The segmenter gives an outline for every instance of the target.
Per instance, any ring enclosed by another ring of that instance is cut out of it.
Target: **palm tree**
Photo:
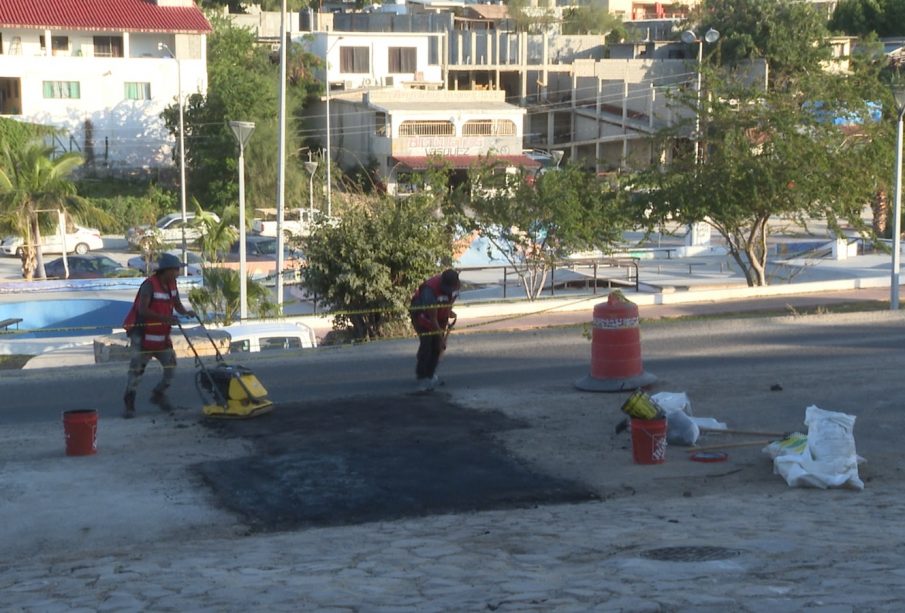
[[[209,262],[219,262],[239,237],[239,231],[233,224],[238,218],[238,208],[229,207],[224,210],[222,219],[218,221],[214,216],[202,210],[199,203],[193,199],[194,206],[196,213],[194,224],[201,232],[200,246],[203,258]]]
[[[52,149],[38,142],[34,142],[12,149],[6,142],[0,150],[0,230],[11,232],[23,237],[23,276],[31,281],[36,267],[41,278],[46,278],[41,247],[41,232],[51,230],[56,224],[56,216],[40,215],[39,212],[62,211],[84,221],[105,221],[108,216],[79,196],[74,183],[69,178],[72,172],[84,161],[79,154],[69,153],[55,159],[51,158]]]
[[[189,294],[189,300],[196,311],[206,320],[216,319],[227,326],[238,318],[240,311],[240,277],[238,271],[217,266],[238,238],[239,234],[238,230],[233,224],[238,216],[237,208],[229,208],[224,211],[223,218],[219,221],[203,211],[195,201],[196,216],[195,222],[202,232],[200,243],[203,257],[208,263],[203,266],[203,287],[193,288]],[[265,317],[279,314],[276,306],[270,299],[270,291],[261,283],[248,279],[247,286],[247,298],[250,311],[259,317]]]

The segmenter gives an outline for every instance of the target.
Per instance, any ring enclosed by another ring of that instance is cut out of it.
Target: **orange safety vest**
[[[140,291],[122,324],[128,334],[137,326],[141,326],[142,338],[142,349],[149,350],[162,350],[171,346],[170,334],[171,324],[156,321],[152,322],[139,322],[138,312],[140,300]],[[145,281],[151,283],[152,291],[152,296],[149,309],[155,313],[172,318],[175,302],[178,298],[178,292],[175,280],[168,288],[164,286],[158,276],[154,274]]]
[[[427,328],[431,322],[430,310],[436,310],[438,322],[442,328],[447,325],[452,305],[456,299],[457,293],[450,294],[442,290],[441,275],[436,275],[423,282],[411,299],[412,314],[415,324]],[[421,292],[426,287],[430,288],[436,296],[437,302],[435,306],[421,304]]]

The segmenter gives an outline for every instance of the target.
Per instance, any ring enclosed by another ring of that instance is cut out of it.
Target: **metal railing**
[[[583,284],[586,289],[591,289],[595,296],[602,283],[606,287],[632,287],[635,291],[639,291],[639,267],[637,258],[587,258],[585,259],[563,260],[555,262],[549,270],[549,296],[555,296],[557,283],[556,278],[557,271],[583,269],[589,269],[591,274],[584,279],[573,279],[559,282],[563,286]],[[503,275],[502,286],[502,297],[506,300],[510,275],[519,278],[517,267],[507,264],[503,265],[461,267],[457,269],[461,273],[473,272],[485,270],[501,270]],[[619,271],[615,274],[602,275],[601,271],[610,270]]]
[[[556,296],[556,271],[587,269],[590,274],[584,279],[571,279],[558,282],[562,287],[583,285],[585,289],[590,289],[593,295],[598,294],[598,288],[628,287],[640,292],[639,269],[638,258],[588,258],[556,261],[549,271],[549,296]],[[507,264],[503,265],[469,266],[455,268],[462,274],[483,271],[502,271],[502,282],[482,284],[484,288],[502,285],[502,298],[507,300],[510,277],[514,277],[518,285],[518,273],[515,266]],[[312,302],[313,314],[318,315],[319,296],[315,293],[307,294],[306,299]],[[612,271],[616,274],[603,274],[607,271]],[[300,284],[304,287],[304,279]]]

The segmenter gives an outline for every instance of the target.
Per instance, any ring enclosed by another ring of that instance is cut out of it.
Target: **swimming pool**
[[[35,338],[86,335],[101,335],[111,333],[113,329],[120,327],[131,305],[130,301],[94,299],[70,299],[68,300],[42,300],[0,303],[0,320],[11,318],[21,318],[19,325],[20,332],[11,329],[9,334],[2,334],[4,339]]]

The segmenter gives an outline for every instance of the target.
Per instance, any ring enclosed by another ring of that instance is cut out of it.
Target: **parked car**
[[[252,234],[246,236],[246,261],[264,261],[275,260],[277,248],[277,239],[273,237]],[[239,252],[240,242],[236,241],[230,248],[226,258],[226,262],[235,262],[239,261]],[[301,253],[296,250],[290,248],[284,244],[284,259],[288,261],[293,260],[297,260],[301,258]]]
[[[77,255],[68,257],[69,279],[111,278],[116,277],[134,277],[141,276],[141,272],[121,265],[114,260],[107,256],[95,254]],[[67,278],[62,258],[58,258],[45,264],[45,271],[48,278]]]
[[[287,209],[284,214],[284,220],[283,229],[284,235],[308,236],[313,225],[315,210],[306,208]],[[278,210],[274,208],[256,208],[252,226],[253,231],[264,236],[277,237],[277,220]]]
[[[313,330],[304,324],[296,323],[253,323],[251,324],[235,324],[221,328],[230,335],[230,353],[254,352],[280,350],[311,348],[317,347],[317,340]]]
[[[98,229],[74,226],[66,233],[65,240],[67,253],[85,254],[89,252],[103,249],[104,244]],[[7,236],[0,243],[0,253],[5,255],[21,257],[24,240],[17,236]],[[45,234],[41,236],[42,253],[63,253],[63,246],[59,232]]]
[[[157,235],[161,243],[168,244],[182,243],[182,213],[171,213],[160,218],[154,226],[137,226],[129,229],[125,237],[131,248],[139,249],[143,238]],[[199,229],[193,225],[196,216],[195,212],[187,212],[185,234],[187,242],[194,242],[202,236]],[[219,223],[219,218],[216,214],[209,213]]]
[[[127,262],[127,266],[138,271],[143,274],[147,274],[156,271],[158,256],[152,258],[150,263],[151,265],[149,272],[146,267],[146,261],[144,257],[140,255],[130,258]],[[202,276],[202,267],[205,262],[203,258],[198,254],[190,251],[187,252],[188,270],[188,276]],[[182,255],[181,249],[171,249],[166,252],[173,255],[182,260]]]

